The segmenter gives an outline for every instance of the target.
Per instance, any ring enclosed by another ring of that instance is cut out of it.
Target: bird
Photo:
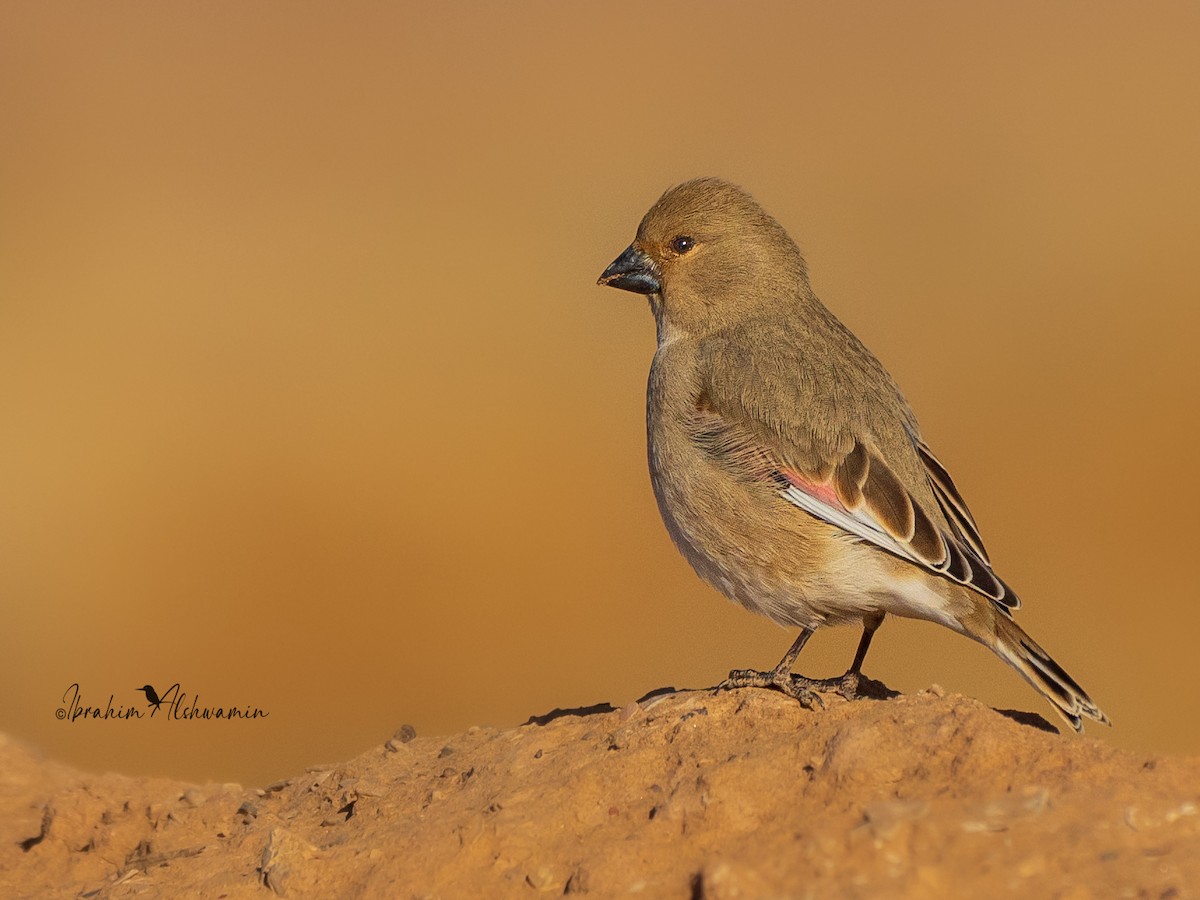
[[[156,711],[159,708],[162,702],[154,688],[151,685],[147,684],[142,687],[135,689],[144,693],[148,702],[148,706],[153,706]]]
[[[872,637],[888,615],[931,621],[981,643],[1015,669],[1078,732],[1084,718],[1111,724],[1089,695],[1013,618],[1021,600],[994,570],[975,519],[948,472],[923,438],[915,415],[885,367],[814,294],[802,253],[788,233],[744,188],[707,176],[670,187],[645,214],[630,245],[602,272],[597,284],[647,296],[658,336],[647,384],[647,454],[653,490],[662,519],[675,545],[699,576],[737,604],[800,633],[778,665],[770,671],[735,668],[717,689],[776,688],[807,706],[824,705],[818,691],[855,697]],[[859,623],[863,632],[849,670],[839,678],[813,679],[791,672],[801,651],[818,627]]]

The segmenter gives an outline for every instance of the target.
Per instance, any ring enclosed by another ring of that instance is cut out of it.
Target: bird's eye
[[[684,254],[693,249],[695,242],[692,237],[680,235],[674,238],[671,243],[671,249],[678,254]]]

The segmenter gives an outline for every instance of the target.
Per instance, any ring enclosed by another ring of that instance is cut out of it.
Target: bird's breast
[[[818,571],[816,545],[791,530],[796,517],[774,520],[775,513],[789,513],[788,505],[766,485],[755,485],[715,462],[696,439],[695,417],[699,378],[688,376],[687,358],[672,349],[667,353],[659,352],[650,373],[647,403],[647,437],[648,463],[653,490],[662,519],[673,542],[698,575],[730,599],[783,624],[819,624],[829,618],[813,610],[805,600],[809,592],[804,573]]]

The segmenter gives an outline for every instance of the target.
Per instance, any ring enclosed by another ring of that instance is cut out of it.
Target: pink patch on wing
[[[832,484],[816,483],[806,478],[793,470],[781,468],[780,472],[794,487],[819,500],[823,503],[837,510],[847,511],[837,496],[836,490]]]

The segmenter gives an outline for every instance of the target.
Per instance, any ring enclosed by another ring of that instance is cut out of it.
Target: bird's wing
[[[1014,609],[1020,604],[1018,598],[992,570],[987,560],[950,530],[938,525],[874,450],[856,441],[851,452],[835,463],[831,480],[823,482],[785,465],[778,469],[787,485],[780,484],[782,495],[803,510],[930,571],[967,586],[1005,608]]]
[[[1020,600],[992,570],[975,522],[945,469],[898,415],[896,423],[912,456],[910,470],[927,479],[930,490],[921,492],[935,499],[942,515],[931,509],[904,482],[870,438],[857,436],[843,404],[833,402],[834,415],[824,415],[821,430],[797,426],[784,416],[772,413],[771,398],[782,386],[776,379],[780,368],[772,365],[758,372],[753,391],[746,390],[750,383],[717,365],[697,399],[690,431],[694,442],[715,462],[740,476],[770,482],[778,493],[799,509],[926,570],[973,589],[1006,611],[1020,607]]]

